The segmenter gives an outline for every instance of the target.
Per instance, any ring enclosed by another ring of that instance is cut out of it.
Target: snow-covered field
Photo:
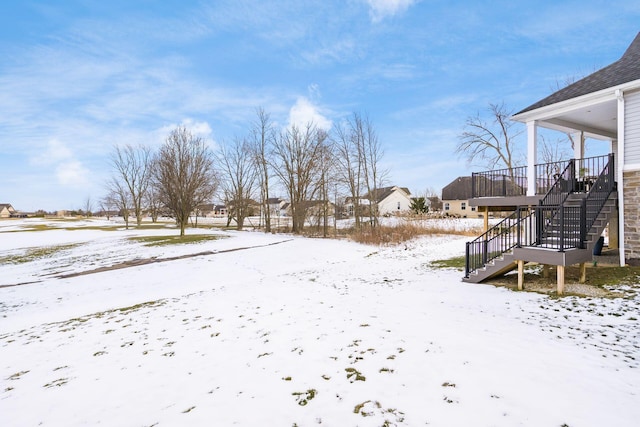
[[[127,238],[134,236],[176,234],[175,228],[108,231],[100,228],[106,221],[55,223],[57,230],[27,231],[22,227],[46,224],[44,220],[0,221],[0,426],[63,426],[86,425],[131,426],[394,426],[637,426],[640,419],[640,298],[560,298],[462,282],[460,271],[435,269],[428,262],[463,254],[465,236],[424,237],[397,247],[379,248],[347,242],[248,232],[188,230],[188,234],[205,233],[222,237],[198,244],[149,247]],[[114,265],[128,268],[99,269]]]

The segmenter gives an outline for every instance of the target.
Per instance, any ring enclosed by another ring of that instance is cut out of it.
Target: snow
[[[350,242],[254,232],[228,232],[212,229],[187,230],[221,237],[198,244],[148,247],[127,237],[178,233],[172,228],[126,230],[108,221],[67,222],[38,220],[0,221],[0,424],[4,426],[149,425],[400,426],[633,426],[639,417],[640,298],[558,298],[461,281],[461,271],[431,267],[429,261],[463,255],[465,238],[453,235],[426,236],[396,247],[371,247]],[[50,255],[19,264],[1,263],[5,256],[28,253],[28,248],[74,244]],[[68,276],[127,261],[154,258],[157,262],[82,275]],[[26,231],[25,225],[56,225],[56,230]]]

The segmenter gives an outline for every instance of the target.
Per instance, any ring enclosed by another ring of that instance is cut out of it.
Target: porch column
[[[574,166],[575,177],[581,176],[580,171],[584,167],[584,163],[578,160],[585,158],[584,150],[585,144],[584,132],[580,131],[580,132],[571,133],[570,137],[574,147],[574,159],[576,159]]]
[[[619,214],[616,205],[616,209],[610,219],[608,230],[608,234],[609,238],[608,245],[609,249],[619,249]],[[617,140],[610,140],[610,152],[614,153],[614,157],[615,173],[616,180],[618,180],[618,170],[619,166],[618,157],[618,144]]]
[[[618,155],[615,160],[616,164],[618,189],[618,230],[619,258],[620,266],[624,266],[626,262],[625,251],[625,227],[624,214],[625,208],[623,171],[625,163],[625,101],[623,92],[620,89],[616,90],[617,102],[617,138]]]
[[[535,166],[537,162],[537,121],[531,121],[526,123],[527,127],[527,142],[528,146],[527,161],[527,196],[535,196],[536,192],[536,171]]]
[[[575,132],[570,135],[573,144],[574,152],[574,159],[581,159],[585,157],[584,155],[585,143],[584,133],[582,132]]]

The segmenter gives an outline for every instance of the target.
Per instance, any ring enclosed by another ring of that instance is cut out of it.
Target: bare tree
[[[302,233],[309,203],[313,199],[318,189],[317,184],[321,161],[322,152],[327,136],[326,132],[320,131],[310,122],[303,130],[294,125],[285,131],[274,141],[273,152],[274,171],[286,189],[290,198],[292,222],[292,232],[297,233]]]
[[[333,137],[336,155],[337,179],[341,186],[345,187],[346,191],[349,196],[354,209],[355,228],[360,230],[360,201],[362,185],[361,183],[362,175],[362,165],[359,159],[358,147],[348,122],[343,124],[339,124],[334,128]]]
[[[143,200],[150,183],[151,167],[151,163],[152,157],[150,148],[142,145],[135,147],[126,144],[123,148],[116,146],[111,160],[112,164],[116,171],[116,175],[114,179],[120,181],[122,186],[126,188],[129,193],[130,197],[131,208],[135,216],[137,225],[141,226],[143,211]]]
[[[263,108],[256,109],[257,120],[251,124],[251,141],[250,145],[253,159],[255,163],[256,171],[256,177],[260,190],[260,202],[262,213],[264,217],[264,231],[268,233],[271,232],[271,210],[269,204],[269,179],[271,173],[269,167],[269,157],[276,133],[270,116]]]
[[[152,182],[152,183],[147,190],[144,197],[144,202],[145,210],[148,211],[150,216],[153,223],[156,223],[160,214],[162,207],[162,201],[159,192],[160,191],[157,185]]]
[[[132,205],[129,190],[122,182],[114,177],[113,176],[107,185],[108,189],[108,193],[104,200],[108,206],[115,206],[115,207],[123,217],[125,224],[125,228],[128,229],[129,225],[129,217]]]
[[[469,163],[478,163],[493,169],[497,166],[502,166],[509,170],[509,174],[513,180],[513,170],[517,165],[518,161],[517,144],[517,137],[523,132],[512,129],[514,123],[510,120],[511,112],[502,104],[489,104],[488,110],[489,122],[479,115],[467,118],[464,130],[460,136],[456,151],[460,155],[465,156]]]
[[[211,199],[217,187],[217,178],[213,166],[213,154],[207,146],[203,138],[195,136],[185,127],[181,126],[171,132],[160,149],[155,165],[154,172],[155,181],[164,205],[173,215],[180,229],[180,237],[184,236],[185,230],[191,213],[201,204]]]
[[[88,196],[85,200],[84,209],[85,215],[88,217],[92,216],[93,204],[90,196]]]
[[[364,185],[368,195],[369,203],[369,215],[371,228],[375,228],[379,224],[378,199],[378,189],[383,186],[389,171],[381,169],[380,164],[384,155],[383,149],[373,125],[367,116],[362,117],[360,114],[354,113],[352,120],[352,127],[359,148],[358,151],[362,165]]]
[[[330,190],[331,186],[335,181],[335,158],[334,147],[331,140],[324,130],[318,130],[324,134],[320,136],[324,141],[319,154],[320,156],[318,188],[320,206],[318,226],[322,218],[322,231],[323,237],[327,237],[329,225],[328,222],[331,208],[330,197]]]
[[[225,197],[225,201],[230,217],[235,219],[237,229],[240,230],[244,227],[244,221],[250,213],[251,201],[255,189],[256,177],[256,163],[252,157],[252,151],[250,146],[246,140],[235,139],[233,143],[221,145],[220,150],[217,156],[217,162],[220,169],[221,187]]]
[[[353,206],[356,230],[361,228],[361,216],[365,210],[370,219],[369,223],[374,229],[378,223],[378,209],[377,205],[378,191],[386,179],[388,172],[380,167],[384,152],[372,122],[367,115],[363,115],[354,112],[346,122],[335,127],[333,140],[335,145],[337,172],[339,183],[344,186]],[[366,203],[362,203],[363,199],[366,199]]]
[[[99,205],[102,212],[106,217],[107,220],[109,220],[111,215],[111,211],[115,209],[117,205],[113,199],[111,193],[109,193],[99,200]]]

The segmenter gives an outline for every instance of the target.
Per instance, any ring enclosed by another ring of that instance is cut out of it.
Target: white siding
[[[640,164],[640,92],[635,92],[625,96],[625,136],[624,140],[625,146],[625,165],[636,165]]]
[[[404,212],[410,210],[411,201],[409,197],[405,195],[405,193],[400,190],[397,190],[392,193],[386,198],[379,203],[378,208],[379,213],[383,215]]]

